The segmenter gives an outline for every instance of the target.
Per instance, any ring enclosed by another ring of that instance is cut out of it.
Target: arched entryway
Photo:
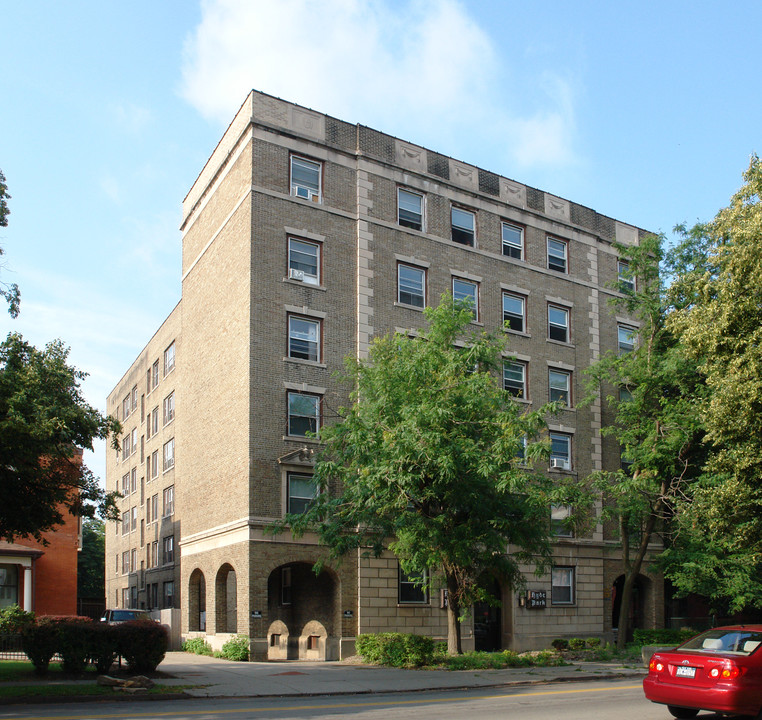
[[[643,575],[638,575],[635,579],[633,586],[628,616],[628,641],[632,640],[632,633],[634,629],[641,629],[645,627],[645,610],[648,599],[650,584],[649,579]],[[621,574],[614,582],[612,588],[612,626],[616,632],[619,625],[619,619],[625,576]]]
[[[218,571],[215,581],[215,631],[219,633],[237,633],[237,580],[235,570],[229,563],[225,563]]]
[[[338,637],[341,627],[339,612],[339,580],[331,570],[325,569],[317,576],[310,563],[298,562],[280,566],[271,572],[268,579],[268,617],[271,623],[272,634],[269,639],[272,649],[272,659],[281,658],[285,654],[288,659],[310,659],[331,660],[338,659]],[[315,631],[316,627],[322,628],[320,634]],[[277,635],[277,644],[273,637]]]
[[[198,568],[191,573],[189,580],[188,593],[188,627],[189,631],[206,631],[206,591],[204,573]]]
[[[502,649],[502,604],[498,604],[502,597],[502,591],[499,582],[491,576],[485,576],[480,580],[480,584],[494,600],[478,602],[474,604],[473,612],[475,649],[483,651],[493,651]]]

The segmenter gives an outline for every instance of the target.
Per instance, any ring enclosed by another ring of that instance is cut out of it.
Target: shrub
[[[543,650],[533,654],[532,660],[535,666],[546,667],[551,667],[565,664],[563,660],[559,654],[555,652],[547,650]]]
[[[556,650],[560,652],[569,649],[569,642],[565,639],[558,638],[552,641],[551,646]]]
[[[22,631],[22,646],[23,650],[33,665],[36,673],[42,675],[46,673],[51,659],[57,650],[58,638],[57,629],[53,623],[40,623],[26,626]]]
[[[222,648],[221,656],[229,660],[238,661],[249,661],[249,647],[250,641],[248,635],[237,635],[225,643]]]
[[[590,649],[597,648],[601,647],[601,642],[600,638],[586,638],[585,641],[585,647]]]
[[[74,621],[62,621],[49,623],[56,631],[56,648],[62,659],[62,668],[65,673],[82,673],[86,666],[90,653],[90,636],[88,631],[92,621],[85,623]]]
[[[27,612],[23,610],[17,605],[12,605],[6,608],[0,609],[0,633],[20,633],[22,630],[35,622],[35,614],[32,612]]]
[[[568,646],[569,650],[576,651],[581,650],[585,648],[585,640],[581,638],[571,638],[568,642]]]
[[[190,638],[182,642],[182,650],[191,653],[210,656],[213,654],[211,646],[202,638]]]
[[[400,633],[359,634],[356,643],[356,650],[367,662],[395,667],[414,667],[431,664],[434,656],[434,641],[431,637]]]
[[[152,672],[164,658],[169,644],[169,639],[167,631],[162,625],[151,620],[136,620],[115,625],[118,652],[126,661],[130,670],[139,673]]]
[[[666,628],[660,629],[635,629],[633,632],[633,640],[636,645],[677,645],[695,635],[696,631],[690,628],[682,628],[677,630]]]
[[[118,654],[117,649],[117,635],[116,626],[109,625],[105,623],[95,622],[88,626],[83,626],[87,637],[88,654],[90,659],[94,664],[98,673],[104,674],[108,673]]]

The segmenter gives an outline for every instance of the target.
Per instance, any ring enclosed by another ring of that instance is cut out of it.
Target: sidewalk
[[[537,667],[474,671],[410,670],[332,662],[258,662],[242,663],[179,652],[169,652],[158,669],[175,677],[160,680],[162,685],[194,685],[205,686],[185,690],[186,694],[199,697],[250,697],[378,693],[498,686],[632,677],[633,682],[640,682],[646,671],[643,667],[627,667],[614,663],[578,663],[562,667]]]

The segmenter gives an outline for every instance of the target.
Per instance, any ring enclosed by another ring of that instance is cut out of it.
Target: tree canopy
[[[77,592],[78,598],[96,599],[101,600],[105,598],[105,526],[103,521],[97,518],[89,518],[84,521],[82,531],[82,549],[78,556],[77,579]]]
[[[12,284],[0,283],[0,294],[8,303],[10,315],[15,318],[19,315],[20,297],[20,291],[17,284]],[[7,227],[10,211],[7,200],[11,198],[8,189],[6,179],[1,169],[0,172],[0,227]],[[0,246],[0,257],[4,254],[4,249]]]
[[[111,432],[115,441],[120,428],[116,420],[102,415],[85,401],[81,393],[80,384],[87,374],[67,364],[69,350],[59,341],[50,342],[42,352],[25,341],[19,334],[11,333],[0,346],[0,537],[10,540],[27,537],[41,538],[42,533],[52,529],[63,521],[62,511],[89,517],[97,511],[109,518],[116,518],[114,495],[105,493],[90,470],[82,464],[76,448],[92,449],[93,439],[106,439]]]
[[[335,559],[354,549],[378,556],[387,547],[396,555],[403,571],[413,577],[440,576],[448,593],[448,651],[460,652],[460,612],[485,595],[479,580],[487,573],[520,587],[524,581],[519,566],[524,562],[547,571],[550,502],[561,489],[530,469],[532,460],[548,453],[548,441],[537,441],[545,429],[544,415],[548,408],[529,413],[500,387],[496,373],[501,367],[501,342],[486,333],[463,338],[473,318],[471,309],[445,295],[438,307],[425,310],[430,329],[413,336],[397,333],[373,341],[367,361],[347,360],[348,374],[354,386],[352,406],[340,411],[341,421],[320,430],[324,448],[315,467],[316,499],[306,513],[285,518],[296,535],[315,528]]]

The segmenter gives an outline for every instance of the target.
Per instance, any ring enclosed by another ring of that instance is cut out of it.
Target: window
[[[550,464],[551,468],[567,470],[571,470],[571,436],[554,432],[550,432],[551,445]]]
[[[130,568],[131,572],[137,572],[137,549],[132,549],[130,552]]]
[[[399,225],[421,231],[423,228],[423,197],[421,194],[398,188],[398,221]]]
[[[551,533],[555,536],[568,538],[573,537],[573,532],[569,522],[571,515],[571,507],[567,505],[553,505],[551,508]]]
[[[131,520],[131,524],[130,531],[137,531],[137,507],[132,507],[130,513]]]
[[[618,391],[618,397],[620,403],[633,402],[633,396],[631,392],[627,387],[621,386]]]
[[[515,361],[505,361],[503,364],[503,384],[504,390],[515,397],[523,399],[527,399],[526,374],[526,363]]]
[[[632,472],[633,462],[627,457],[625,448],[620,448],[620,467],[623,472],[628,476],[632,476]]]
[[[153,363],[152,370],[152,374],[151,389],[155,389],[158,385],[159,381],[159,361],[158,359]]]
[[[453,278],[452,285],[453,300],[467,303],[471,309],[475,320],[478,320],[478,287],[477,283],[455,278]]]
[[[158,541],[153,541],[150,546],[151,552],[150,563],[150,567],[156,567],[159,565],[158,550]]]
[[[552,238],[547,238],[547,255],[548,269],[562,273],[568,273],[568,244],[564,241],[557,240]]]
[[[169,580],[164,583],[164,607],[174,607],[175,597],[175,584],[173,580]]]
[[[158,519],[158,493],[152,496],[150,502],[150,507],[149,505],[150,512],[147,513],[149,516],[151,522],[156,522]]]
[[[137,428],[133,428],[131,432],[130,450],[130,454],[134,454],[137,450]]]
[[[297,280],[308,284],[319,285],[321,264],[320,257],[321,244],[293,238],[288,238],[288,275],[289,279]]]
[[[321,164],[298,156],[291,156],[291,195],[316,202],[320,202],[321,196]]]
[[[130,568],[130,564],[129,551],[124,551],[122,554],[122,574],[124,575],[129,574]]]
[[[287,479],[288,485],[288,513],[297,514],[301,514],[307,511],[315,498],[317,494],[317,488],[312,476],[295,473],[288,473]]]
[[[507,293],[503,293],[503,321],[505,329],[520,332],[525,332],[525,298],[519,295]]]
[[[424,604],[428,602],[428,577],[425,571],[417,573],[406,574],[399,567],[398,584],[398,599],[399,603],[409,603]]]
[[[291,567],[285,567],[281,569],[281,605],[291,605],[292,601],[292,578]]]
[[[635,347],[636,330],[634,328],[622,325],[618,325],[617,332],[618,330],[618,351],[620,355],[633,351]]]
[[[567,343],[569,342],[569,310],[558,306],[548,305],[548,337],[552,340]]]
[[[425,307],[425,281],[426,273],[424,269],[402,264],[398,264],[398,301],[399,303],[421,308]]]
[[[11,605],[18,604],[19,596],[19,587],[18,566],[14,564],[2,564],[0,567],[0,607],[5,608]]]
[[[158,449],[152,453],[151,458],[151,478],[154,479],[158,477],[159,473],[159,456]]]
[[[159,427],[159,410],[157,405],[153,410],[150,416],[149,421],[149,428],[150,432],[148,433],[149,437],[158,433]]]
[[[567,406],[571,406],[570,385],[571,374],[565,371],[549,369],[549,400],[552,402],[560,402]]]
[[[129,417],[130,413],[130,397],[129,395],[123,399],[122,405],[123,419],[125,420]]]
[[[148,584],[146,592],[148,608],[151,609],[158,608],[158,583]]]
[[[173,391],[170,395],[164,398],[163,405],[163,424],[166,425],[174,419],[175,411],[175,397]]]
[[[132,468],[130,475],[130,492],[133,493],[137,491],[137,481],[136,468]]]
[[[163,445],[163,471],[166,471],[170,469],[174,466],[174,438],[173,438]]]
[[[551,602],[553,605],[564,604],[569,605],[574,603],[574,567],[557,567],[552,569],[551,594]]]
[[[164,352],[164,376],[166,376],[174,369],[175,365],[175,344],[173,341],[167,348]]]
[[[129,473],[122,476],[122,487],[121,494],[126,497],[130,493],[129,487],[130,477]]]
[[[320,321],[296,316],[289,316],[289,347],[288,357],[295,358],[318,362],[320,358]]]
[[[503,255],[514,258],[519,260],[523,260],[523,245],[524,241],[523,234],[523,228],[503,222],[502,225],[502,251]]]
[[[168,536],[163,539],[163,558],[164,564],[169,564],[174,562],[174,536]]]
[[[617,268],[619,288],[622,292],[626,292],[633,293],[635,290],[635,279],[630,272],[630,266],[628,262],[620,260],[617,263]]]
[[[127,608],[131,607],[130,600],[130,588],[122,588],[122,607]]]
[[[473,247],[475,243],[475,216],[473,212],[468,211],[455,207],[451,207],[451,221],[452,241],[461,244]]]
[[[163,583],[163,608],[172,608],[174,601],[174,581],[167,581]]]
[[[163,517],[168,517],[174,514],[174,485],[164,489],[163,492]]]
[[[130,516],[129,509],[122,514],[122,527],[121,532],[123,536],[129,533],[130,523]]]
[[[309,433],[317,434],[320,420],[320,396],[294,392],[288,392],[288,435],[295,436],[305,436]]]
[[[123,438],[122,443],[122,451],[123,459],[127,459],[131,454],[131,436],[128,432]]]

